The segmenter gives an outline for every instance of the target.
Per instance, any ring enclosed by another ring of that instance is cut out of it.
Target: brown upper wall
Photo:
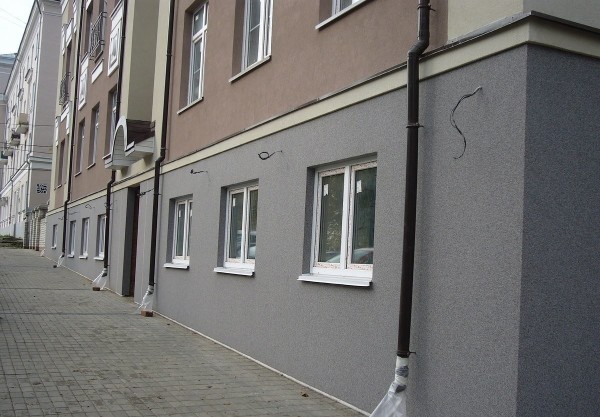
[[[190,45],[189,24],[190,12],[203,3],[197,0],[178,0],[176,4],[174,30],[173,61],[169,124],[168,159],[172,160],[215,143],[221,139],[274,116],[284,113],[319,97],[338,90],[406,61],[407,51],[416,40],[417,28],[417,0],[370,0],[321,29],[314,28],[322,21],[323,10],[329,8],[330,0],[291,1],[273,0],[272,50],[270,60],[230,83],[230,78],[239,72],[234,54],[239,53],[240,41],[235,39],[236,1],[213,1],[209,3],[203,100],[178,114],[186,100]],[[431,13],[431,49],[443,45],[447,39],[447,2],[432,0],[432,7],[437,10]]]

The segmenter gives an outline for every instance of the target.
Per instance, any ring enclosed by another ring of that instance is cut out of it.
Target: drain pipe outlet
[[[408,373],[408,360],[410,353],[410,329],[411,323],[416,220],[418,153],[419,105],[419,58],[429,45],[429,15],[431,8],[428,0],[419,0],[418,7],[418,39],[408,52],[407,63],[407,93],[408,107],[406,175],[403,247],[399,319],[398,339],[395,378],[386,395],[370,416],[375,417],[406,417],[406,393]]]

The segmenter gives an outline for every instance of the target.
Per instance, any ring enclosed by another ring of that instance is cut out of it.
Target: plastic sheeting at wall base
[[[153,306],[154,291],[154,287],[153,285],[149,285],[147,290],[139,307],[138,310],[140,310],[143,312],[152,312]]]
[[[58,267],[62,266],[62,263],[63,265],[65,259],[64,255],[61,255],[58,260],[56,266]]]
[[[406,392],[408,373],[408,358],[397,357],[396,362],[395,379],[390,386],[386,395],[375,409],[371,415],[371,417],[407,417],[406,406],[407,399]]]
[[[107,287],[108,281],[108,274],[105,268],[103,270],[92,283],[93,288],[98,288],[102,290]]]

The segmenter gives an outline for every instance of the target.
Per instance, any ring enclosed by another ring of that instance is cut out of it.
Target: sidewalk
[[[363,415],[283,377],[213,342],[159,316],[143,318],[130,298],[122,298],[108,291],[92,292],[90,281],[64,268],[52,268],[53,263],[30,250],[0,248],[0,416],[94,416],[99,417],[124,416],[318,416],[323,417]]]

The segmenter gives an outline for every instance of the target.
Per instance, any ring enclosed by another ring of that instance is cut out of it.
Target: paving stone
[[[53,268],[52,262],[29,250],[0,248],[0,404],[0,417],[40,416],[101,417],[195,416],[204,417],[233,416],[349,417],[363,415],[293,382],[215,343],[157,315],[151,318],[141,317],[133,300],[107,291],[93,292],[90,281],[64,268]]]

